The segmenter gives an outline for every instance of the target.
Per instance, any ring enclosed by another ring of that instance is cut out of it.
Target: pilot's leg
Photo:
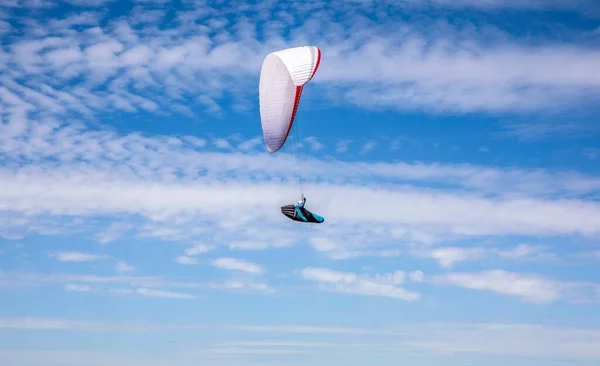
[[[305,222],[309,221],[305,218],[305,217],[302,212],[302,209],[301,209],[297,207],[296,208],[296,212],[299,217]]]

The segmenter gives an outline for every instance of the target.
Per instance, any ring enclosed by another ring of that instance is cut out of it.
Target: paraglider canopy
[[[314,46],[302,46],[282,50],[268,54],[263,63],[260,76],[259,93],[261,122],[264,140],[268,151],[273,153],[279,150],[285,143],[293,124],[304,85],[310,81],[318,69],[321,56],[320,50]]]

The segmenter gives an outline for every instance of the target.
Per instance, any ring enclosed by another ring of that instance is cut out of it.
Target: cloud
[[[244,106],[257,95],[255,80],[264,56],[275,49],[316,42],[326,56],[314,81],[314,90],[306,93],[306,100],[320,99],[322,103],[342,103],[364,107],[450,112],[497,111],[524,111],[568,108],[594,102],[600,82],[593,72],[599,56],[596,49],[574,45],[565,46],[542,40],[533,46],[494,27],[478,28],[476,24],[460,28],[446,21],[428,19],[394,28],[388,27],[397,19],[390,14],[375,11],[378,19],[361,16],[362,7],[324,7],[322,3],[314,2],[312,10],[319,15],[291,27],[288,37],[284,38],[271,30],[282,22],[289,11],[303,11],[283,1],[260,5],[247,4],[248,10],[263,11],[273,9],[273,17],[249,31],[248,20],[232,5],[222,4],[222,14],[227,13],[239,29],[225,32],[217,25],[224,20],[205,4],[191,5],[192,11],[182,13],[162,31],[151,23],[142,23],[141,28],[128,26],[127,20],[141,21],[140,14],[148,16],[153,9],[140,13],[138,8],[120,18],[105,20],[105,26],[97,27],[95,22],[78,20],[88,26],[72,30],[73,22],[48,22],[31,20],[21,36],[12,36],[14,47],[3,47],[10,62],[4,84],[14,97],[27,99],[28,106],[58,113],[68,108],[81,112],[144,111],[155,113],[170,111],[190,112],[192,107],[200,107],[211,113],[222,113],[227,96],[233,96],[236,106]],[[188,16],[205,25],[191,34]],[[230,149],[229,143],[221,139],[214,139],[220,148]],[[319,31],[311,25],[314,20],[326,27]],[[357,74],[346,70],[362,70]],[[61,99],[65,104],[52,103]],[[190,106],[184,100],[195,101]],[[395,67],[401,61],[403,68]]]
[[[120,272],[128,272],[135,271],[136,268],[133,266],[122,261],[118,261],[116,265],[115,264],[115,269]]]
[[[587,157],[591,160],[596,160],[599,156],[600,158],[600,149],[590,148],[586,149],[585,148],[584,155]]]
[[[352,140],[342,140],[338,142],[336,146],[336,152],[339,153],[343,153],[347,151],[349,146],[351,142],[352,144]]]
[[[300,276],[305,280],[315,282],[323,285],[323,289],[336,292],[369,296],[379,296],[395,298],[410,301],[415,301],[420,298],[420,294],[408,291],[396,286],[403,283],[406,276],[403,271],[399,271],[382,275],[377,274],[373,277],[365,275],[359,275],[354,273],[337,271],[325,268],[313,268],[309,267],[300,271]]]
[[[92,254],[79,252],[59,252],[53,255],[60,261],[65,262],[83,262],[94,261],[107,258],[107,256],[105,255]]]
[[[28,230],[40,232],[71,230],[83,226],[98,233],[100,242],[111,242],[131,229],[140,237],[156,237],[172,240],[195,240],[207,230],[203,223],[219,222],[220,228],[235,227],[244,235],[219,234],[222,243],[231,247],[248,249],[292,245],[294,240],[279,226],[276,215],[265,216],[269,231],[251,227],[252,217],[246,212],[270,212],[271,207],[283,204],[289,192],[290,156],[267,157],[253,153],[219,153],[209,150],[204,139],[188,136],[174,137],[170,136],[148,137],[137,133],[119,134],[109,129],[88,130],[81,122],[58,122],[52,116],[40,121],[25,117],[28,108],[50,114],[62,112],[49,109],[59,106],[84,115],[91,113],[102,99],[82,87],[70,94],[47,84],[34,86],[58,103],[52,102],[11,81],[5,91],[7,104],[17,106],[5,129],[0,146],[2,156],[15,164],[0,169],[0,182],[7,188],[4,195],[0,194],[0,205],[11,210],[2,212],[11,218],[0,222],[3,236],[15,238]],[[585,198],[600,192],[600,179],[579,173],[443,164],[324,161],[309,157],[303,167],[315,193],[308,204],[325,205],[323,210],[314,211],[337,220],[336,229],[327,233],[335,242],[346,243],[347,226],[361,226],[360,235],[394,225],[395,238],[412,241],[452,239],[458,236],[520,234],[533,235],[575,234],[596,235],[597,205],[566,198]],[[81,222],[65,225],[69,219],[99,215],[120,215],[128,219],[136,217],[136,226],[124,226],[120,220],[106,228]],[[361,248],[355,239],[351,247],[335,253],[345,255],[398,253],[398,248],[384,248],[381,252]],[[26,43],[18,50],[32,60],[30,53],[56,43],[56,38],[49,41]],[[521,205],[533,211],[542,212],[540,220],[519,217],[512,212],[523,212]],[[358,212],[342,202],[349,195],[366,204]],[[437,189],[407,189],[405,183],[428,184]],[[454,215],[460,212],[490,212],[483,221],[473,215]],[[90,33],[107,40],[112,37],[96,29]],[[435,199],[447,209],[433,213]],[[403,207],[417,207],[418,216],[404,210]],[[117,43],[106,40],[101,44],[120,49]],[[383,216],[388,203],[397,211]],[[583,217],[578,220],[557,220],[561,216]],[[369,198],[377,191],[375,204]],[[536,197],[524,199],[520,195]]]
[[[240,114],[251,110],[257,93],[255,82],[263,56],[274,49],[318,40],[327,59],[304,98],[314,109],[334,105],[460,113],[478,111],[491,112],[552,111],[594,103],[600,83],[592,72],[600,53],[595,49],[580,45],[563,46],[538,38],[534,47],[499,30],[463,28],[429,20],[389,29],[390,16],[370,20],[349,9],[346,19],[316,3],[310,14],[325,27],[317,32],[310,22],[297,22],[285,40],[274,30],[284,11],[248,32],[252,18],[226,32],[221,31],[224,19],[207,6],[189,4],[195,11],[179,13],[171,23],[159,28],[150,21],[162,15],[137,10],[117,20],[105,20],[100,12],[54,19],[33,18],[2,47],[3,75],[0,81],[0,186],[0,236],[17,239],[33,232],[50,235],[78,232],[108,243],[130,234],[136,238],[154,238],[187,243],[210,236],[212,244],[239,251],[291,246],[308,242],[322,254],[339,260],[367,256],[390,257],[422,251],[445,266],[492,256],[523,259],[537,256],[529,248],[481,250],[461,247],[460,239],[508,235],[595,239],[600,233],[600,205],[588,198],[600,193],[600,178],[591,174],[508,167],[488,167],[465,164],[401,163],[308,159],[304,167],[310,186],[309,206],[327,218],[327,226],[300,228],[279,215],[278,207],[290,201],[291,156],[284,153],[272,157],[260,152],[260,136],[148,136],[138,132],[127,133],[96,124],[100,116],[118,111],[126,117],[141,111],[157,118],[179,113],[196,117],[197,107],[217,116],[233,103]],[[176,286],[271,292],[269,285],[238,281],[211,284],[131,276],[105,277],[56,276],[45,279],[8,278],[1,281],[89,284],[132,294],[142,287],[147,295],[169,295]],[[458,273],[444,280],[454,285],[509,294],[544,303],[564,296],[564,286],[541,279],[491,272],[474,282],[472,274]],[[317,268],[301,273],[327,290],[417,300],[421,295],[399,288],[394,280]],[[216,267],[256,274],[264,273],[263,266],[233,258],[219,258],[213,263]],[[174,260],[194,265],[209,246],[201,244],[188,249]],[[529,295],[504,283],[510,281],[542,289]],[[324,147],[315,139],[305,141],[309,150]],[[404,274],[413,281],[424,281],[422,272]],[[235,24],[240,14],[230,7],[227,18]],[[287,3],[265,4],[265,8],[286,9]],[[117,263],[118,271],[129,265]]]
[[[129,322],[92,321],[56,318],[33,318],[0,318],[0,328],[4,331],[41,331],[50,330],[79,333],[92,332],[112,333],[155,332],[164,335],[194,332],[219,331],[235,332],[232,339],[225,342],[219,339],[194,344],[193,349],[203,353],[206,348],[219,349],[234,348],[247,350],[258,349],[290,349],[301,350],[309,348],[315,352],[326,352],[331,358],[336,350],[346,353],[353,349],[359,349],[363,352],[370,351],[380,354],[384,352],[405,356],[407,351],[414,353],[444,352],[450,358],[460,355],[480,355],[500,357],[533,357],[538,362],[559,358],[566,358],[570,361],[600,359],[600,352],[596,346],[600,340],[600,330],[592,328],[563,327],[539,324],[497,323],[467,323],[463,324],[449,323],[392,323],[386,327],[370,328],[356,328],[301,324],[244,325],[240,324],[197,324],[189,322],[176,324],[161,324]],[[307,334],[311,338],[310,342],[290,336]],[[243,333],[252,333],[252,341]],[[237,332],[241,333],[235,341]],[[315,356],[322,358],[323,353]]]
[[[246,293],[255,293],[272,294],[276,292],[274,288],[267,284],[250,282],[242,280],[228,280],[223,282],[217,283],[211,283],[210,287],[218,289],[224,289],[237,292]]]
[[[435,259],[443,268],[449,268],[459,262],[472,261],[476,261],[486,259],[503,259],[508,260],[531,261],[553,260],[558,258],[555,254],[547,251],[547,247],[543,246],[537,246],[520,244],[512,248],[492,247],[452,247],[426,248],[420,248],[412,251],[414,255],[427,257]]]
[[[193,265],[198,263],[198,259],[194,257],[203,254],[213,251],[216,247],[212,245],[207,245],[198,243],[193,246],[185,250],[185,255],[181,256],[178,256],[175,260],[177,263],[187,265]]]
[[[502,257],[510,259],[515,259],[528,261],[535,260],[541,260],[556,259],[556,255],[547,251],[547,246],[532,245],[522,244],[518,244],[517,246],[511,249],[494,249],[493,252]]]
[[[199,263],[197,262],[199,261],[195,258],[186,256],[178,256],[175,260],[177,263],[187,265],[191,265]]]
[[[193,256],[202,254],[207,253],[215,249],[215,246],[206,245],[202,244],[195,244],[194,246],[185,250],[185,254],[188,256]]]
[[[365,154],[375,149],[377,143],[373,141],[368,141],[370,142],[365,143],[361,149],[361,153]]]
[[[86,285],[78,285],[70,284],[65,286],[65,290],[68,291],[89,292],[91,289],[91,287]]]
[[[562,121],[560,117],[555,116],[553,121],[531,122],[508,122],[504,123],[505,131],[501,132],[499,136],[514,138],[520,141],[531,142],[553,138],[558,138],[562,139],[569,138],[580,138],[599,131],[595,125],[588,122],[589,117],[586,117],[581,120],[573,120],[573,116],[568,116],[569,122]]]
[[[126,223],[112,222],[107,229],[98,234],[98,241],[103,244],[106,244],[114,241],[120,238],[129,230],[133,229],[131,225]]]
[[[416,282],[423,282],[424,278],[424,274],[423,272],[419,270],[416,270],[408,273],[408,277],[411,281]]]
[[[48,228],[66,230],[63,219],[100,215],[114,215],[131,218],[135,215],[137,235],[183,240],[196,239],[206,232],[206,227],[199,223],[219,223],[221,228],[236,227],[242,235],[218,233],[220,243],[249,243],[253,246],[290,245],[293,240],[280,225],[280,215],[271,208],[284,204],[289,189],[287,182],[273,183],[273,179],[285,179],[288,156],[275,157],[202,152],[181,146],[181,139],[147,138],[134,134],[121,136],[106,132],[82,133],[70,127],[48,136],[59,140],[52,146],[58,150],[47,157],[59,157],[73,144],[61,136],[71,136],[79,141],[80,156],[89,162],[83,163],[68,159],[59,164],[33,162],[22,168],[0,168],[0,180],[5,188],[0,194],[0,204],[10,209],[10,218],[0,223],[6,232],[31,227],[34,216],[39,231],[50,217],[60,218],[60,222],[48,221]],[[307,171],[314,180],[308,204],[320,209],[316,212],[334,220],[328,227],[315,229],[315,233],[325,230],[332,240],[344,243],[349,230],[378,230],[383,226],[394,225],[397,236],[411,240],[432,235],[444,237],[511,234],[534,235],[576,234],[597,235],[599,210],[596,203],[564,199],[544,200],[546,196],[588,195],[599,190],[598,178],[540,171],[504,170],[469,166],[409,164],[325,162],[310,158]],[[437,189],[411,188],[393,184],[407,181],[445,185]],[[268,231],[258,227],[249,212],[265,212],[262,224],[269,227]],[[354,197],[361,205],[361,210],[353,210],[348,204],[347,197]],[[505,198],[483,197],[478,191],[492,192],[499,197],[508,192]],[[351,183],[339,186],[333,182],[345,178]],[[535,219],[524,212],[540,212]],[[202,178],[188,172],[204,171]],[[89,224],[87,229],[104,230]],[[473,212],[486,212],[484,218]],[[256,181],[257,173],[264,182]],[[534,197],[518,197],[527,193]]]
[[[446,267],[450,267],[456,262],[460,261],[481,259],[483,256],[485,251],[479,248],[464,248],[450,247],[441,248],[432,250],[428,255],[438,261],[441,266]]]
[[[253,274],[262,274],[264,271],[263,267],[255,263],[233,258],[218,258],[213,261],[213,266],[221,269],[246,272]]]
[[[472,8],[484,10],[515,9],[535,10],[540,11],[559,9],[562,10],[573,10],[577,11],[591,7],[593,2],[586,0],[580,1],[576,3],[566,0],[507,0],[503,1],[489,0],[459,0],[455,1],[449,0],[400,0],[398,4],[415,4],[440,6],[452,8]]]
[[[162,298],[177,299],[196,299],[199,297],[194,295],[184,293],[160,290],[144,288],[135,289],[134,293],[142,296]]]
[[[195,299],[201,296],[181,291],[178,289],[210,290],[214,290],[245,294],[272,294],[277,291],[267,283],[258,283],[242,279],[230,279],[219,282],[213,281],[199,282],[194,279],[151,276],[127,276],[123,275],[109,276],[74,274],[3,272],[0,276],[0,287],[35,287],[63,285],[66,291],[94,291],[101,294],[108,294],[124,296],[159,297],[175,299]]]
[[[312,151],[316,151],[321,150],[326,147],[325,145],[320,142],[319,142],[317,138],[313,136],[311,136],[303,139],[303,142],[308,143]]]
[[[176,287],[186,287],[193,286],[194,282],[176,281],[169,281],[164,278],[148,276],[106,276],[86,274],[56,273],[18,272],[4,272],[0,274],[0,283],[6,286],[46,286],[56,284],[96,285],[118,284],[134,286],[155,287],[173,286]]]
[[[586,302],[596,302],[600,300],[599,295],[600,284],[588,283],[565,282],[546,278],[535,274],[516,273],[503,270],[488,270],[480,272],[460,273],[452,273],[432,276],[429,280],[435,283],[453,285],[479,291],[489,291],[505,295],[513,296],[529,302],[542,304],[549,303],[562,299],[575,303]]]

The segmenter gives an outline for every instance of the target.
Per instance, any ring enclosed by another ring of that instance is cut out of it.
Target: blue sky
[[[596,271],[600,258],[600,103],[600,12],[594,1],[530,0],[524,1],[460,0],[241,2],[167,0],[1,0],[0,15],[0,363],[7,366],[104,365],[374,365],[596,365],[600,360],[600,272]],[[282,217],[279,207],[299,199],[290,142],[275,155],[265,152],[258,109],[258,79],[262,60],[269,52],[305,44],[317,45],[323,53],[320,69],[305,89],[296,122],[302,139],[299,148],[308,209],[326,217],[324,225],[302,225]]]

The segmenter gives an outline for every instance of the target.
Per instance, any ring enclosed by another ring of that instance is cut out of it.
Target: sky
[[[223,1],[155,0],[0,0],[0,363],[4,366],[194,366],[331,366],[596,365],[600,362],[600,91],[600,8],[595,0],[389,0]],[[272,51],[314,44],[323,52],[319,70],[304,90],[294,129],[300,139],[271,155],[264,148],[258,102],[258,82],[262,60]],[[326,218],[324,224],[300,224],[281,215],[280,207],[300,199],[296,168],[300,170],[308,209]]]

